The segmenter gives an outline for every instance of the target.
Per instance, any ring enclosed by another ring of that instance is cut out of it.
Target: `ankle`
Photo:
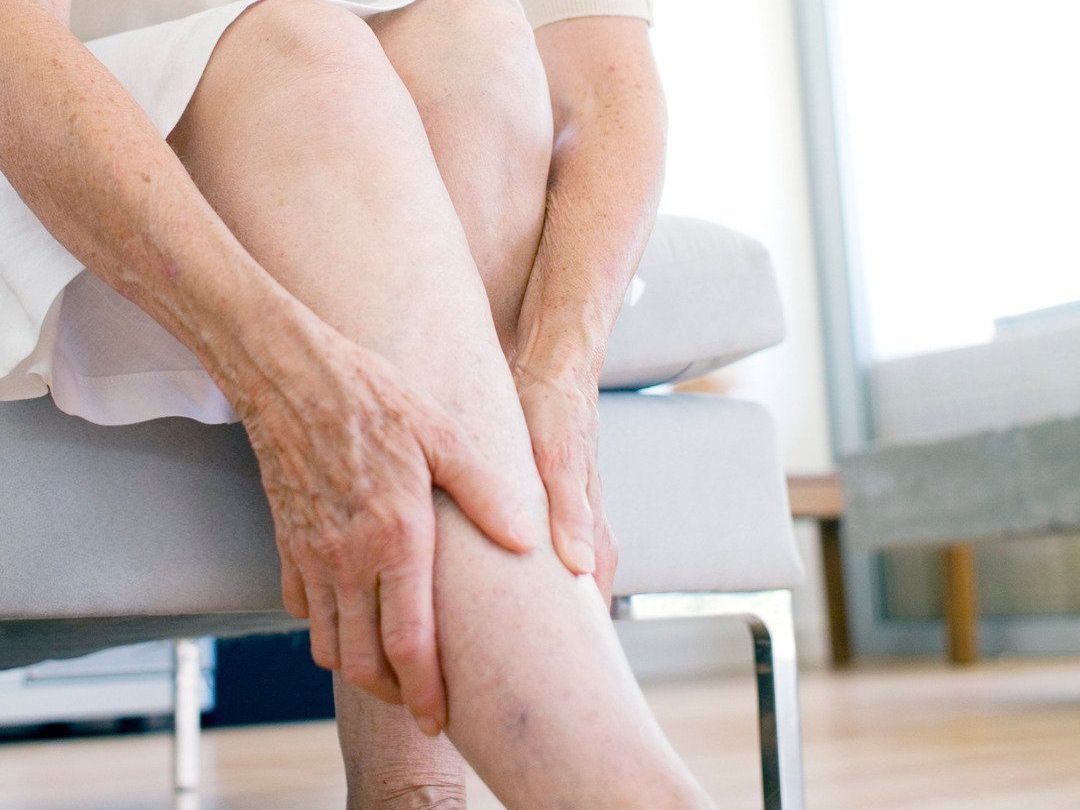
[[[400,784],[389,780],[354,791],[350,786],[347,810],[464,810],[466,806],[466,788],[461,781],[431,780],[414,780],[407,784]]]

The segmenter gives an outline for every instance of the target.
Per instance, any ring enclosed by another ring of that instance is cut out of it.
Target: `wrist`
[[[187,331],[194,339],[187,342],[241,418],[246,420],[257,406],[275,393],[283,393],[285,380],[301,380],[305,374],[319,374],[319,368],[335,339],[345,340],[255,264],[252,272],[240,274],[231,296],[200,301],[189,310]]]
[[[522,380],[539,378],[586,389],[595,388],[598,384],[606,349],[606,338],[601,331],[585,327],[581,321],[556,327],[552,324],[541,324],[537,319],[520,331],[517,349],[512,366],[515,379]]]
[[[273,306],[253,328],[244,330],[240,395],[249,397],[251,406],[259,407],[264,401],[295,400],[298,407],[309,408],[314,404],[309,398],[314,395],[321,399],[330,394],[329,382],[344,369],[354,369],[359,347],[321,319],[300,302],[286,293],[286,299],[274,302]]]

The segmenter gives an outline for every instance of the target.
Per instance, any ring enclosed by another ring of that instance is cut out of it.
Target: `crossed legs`
[[[384,355],[453,411],[531,502],[540,521],[547,506],[499,338],[515,316],[542,218],[544,185],[534,176],[515,190],[533,196],[521,204],[522,216],[504,228],[499,209],[472,208],[466,168],[432,152],[451,133],[409,92],[417,74],[396,67],[370,28],[351,14],[315,0],[266,0],[248,10],[225,34],[184,117],[170,139],[204,194],[263,267],[322,318],[350,338]],[[450,708],[446,735],[433,741],[417,735],[401,707],[383,706],[339,679],[337,694],[352,807],[461,807],[461,768],[450,741],[509,808],[685,808],[710,806],[655,725],[622,655],[593,581],[569,575],[548,546],[521,558],[490,544],[447,498],[436,495],[435,616]],[[331,651],[314,649],[316,660],[331,661]]]

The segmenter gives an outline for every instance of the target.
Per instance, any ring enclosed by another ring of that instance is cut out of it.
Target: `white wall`
[[[798,84],[794,7],[789,0],[669,0],[657,3],[653,41],[668,97],[670,118],[668,177],[660,210],[718,221],[759,238],[769,249],[778,272],[789,332],[784,344],[720,372],[720,380],[732,395],[764,403],[776,417],[785,467],[794,471],[826,470],[830,464],[825,385]],[[636,669],[643,677],[704,671],[717,666],[717,651],[732,651],[719,659],[721,665],[750,660],[746,632],[728,623],[676,623],[648,627],[624,626],[620,631]],[[801,656],[809,665],[823,661],[825,642],[817,537],[811,526],[798,528],[809,575],[806,585],[795,594]]]

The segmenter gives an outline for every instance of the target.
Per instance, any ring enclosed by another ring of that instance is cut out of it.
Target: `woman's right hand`
[[[288,347],[274,360],[275,371],[245,395],[239,409],[255,451],[274,520],[281,563],[284,604],[291,615],[309,618],[314,661],[388,701],[406,703],[424,733],[437,734],[447,723],[446,700],[437,651],[433,591],[435,532],[433,485],[444,490],[487,537],[515,553],[531,550],[538,534],[521,500],[449,413],[431,397],[411,386],[389,361],[328,329],[315,354]]]
[[[430,397],[410,386],[389,362],[347,340],[306,310],[254,261],[201,194],[176,155],[118,80],[37,0],[0,3],[0,170],[54,237],[91,270],[149,314],[194,352],[242,417],[256,452],[275,523],[286,608],[297,617],[310,617],[314,659],[388,700],[403,700],[430,730],[446,723],[446,702],[436,649],[432,580],[435,536],[432,486],[443,488],[490,539],[513,551],[526,551],[544,529],[529,527],[528,510],[453,418]]]

